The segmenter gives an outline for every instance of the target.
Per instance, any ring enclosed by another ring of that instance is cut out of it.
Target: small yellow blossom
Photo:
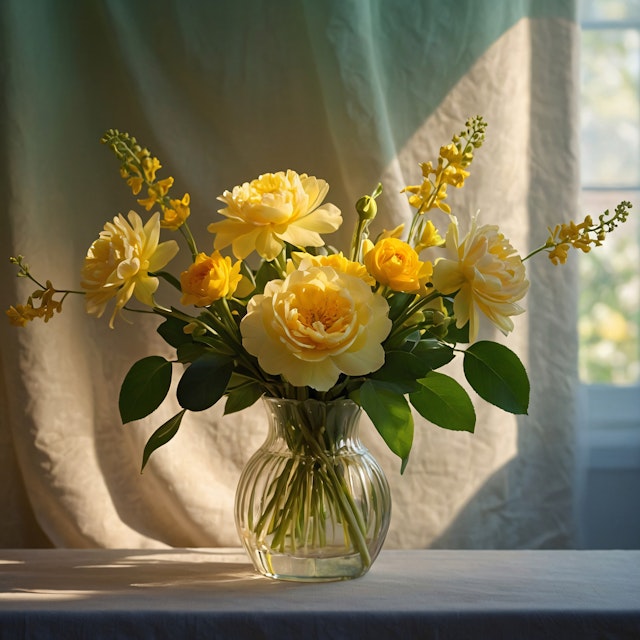
[[[157,204],[161,204],[164,198],[172,186],[174,181],[173,177],[168,177],[153,184],[148,187],[148,197],[143,199],[138,199],[138,202],[142,207],[143,205],[148,212]]]
[[[185,223],[190,214],[190,196],[187,192],[182,199],[169,199],[169,207],[163,207],[163,217],[161,223],[162,227],[172,230],[176,230]]]
[[[26,305],[18,304],[10,306],[5,312],[11,325],[19,327],[23,327],[35,318],[40,316],[39,312],[29,302]]]
[[[472,162],[474,155],[474,150],[480,147],[484,141],[486,124],[482,118],[478,116],[467,121],[465,130],[454,136],[451,143],[441,147],[437,164],[435,169],[432,162],[421,163],[423,181],[421,185],[407,186],[403,191],[411,194],[408,199],[411,206],[417,209],[420,215],[434,208],[438,208],[446,213],[452,213],[449,205],[445,202],[447,195],[447,184],[458,188],[462,187],[469,173],[466,169]]]
[[[214,248],[221,249],[231,245],[235,257],[242,260],[255,250],[266,261],[273,261],[282,250],[286,242],[298,247],[319,247],[325,244],[320,234],[330,233],[338,229],[342,221],[340,210],[332,204],[322,204],[330,186],[324,180],[290,171],[265,174],[254,180],[235,187],[231,192],[226,191],[218,199],[227,206],[218,212],[228,219],[210,224],[207,229],[215,235]]]
[[[380,233],[376,239],[376,241],[386,238],[401,238],[405,225],[403,223],[390,230],[384,230]]]
[[[431,220],[428,220],[424,226],[420,239],[416,245],[415,249],[418,254],[423,250],[427,249],[431,247],[442,246],[445,241],[440,235],[437,229]]]
[[[43,318],[46,323],[53,317],[54,313],[59,313],[62,309],[62,302],[54,299],[54,296],[59,293],[53,286],[50,280],[47,280],[44,289],[40,289],[34,292],[29,300],[29,305],[33,306],[33,298],[40,300],[40,306],[35,310],[38,316]]]
[[[414,293],[426,293],[425,285],[432,273],[432,263],[420,261],[417,253],[410,245],[396,238],[383,238],[374,245],[364,256],[365,265],[370,274],[381,284],[399,292]]]
[[[430,173],[436,175],[436,170],[433,170],[431,161],[420,165],[421,166],[424,178],[422,184],[404,187],[403,192],[412,194],[408,199],[410,205],[417,209],[419,213],[423,213],[434,208],[438,208],[447,213],[451,212],[449,205],[444,202],[447,196],[447,184],[444,182],[431,182]]]
[[[157,157],[146,156],[141,161],[141,165],[144,175],[144,177],[147,183],[151,183],[155,182],[156,178],[156,171],[162,167]]]
[[[140,192],[144,183],[144,181],[142,177],[138,175],[132,175],[126,178],[126,182],[130,187],[132,191],[133,195],[138,195]]]
[[[36,318],[43,318],[45,323],[49,321],[55,314],[62,312],[62,303],[69,291],[60,291],[55,289],[50,280],[47,280],[44,287],[42,287],[33,292],[25,305],[19,304],[11,307],[5,312],[8,317],[10,323],[15,326],[23,327],[29,322]],[[20,267],[22,277],[29,276],[29,267],[23,261],[22,255],[17,258],[10,259]],[[54,297],[59,294],[63,295],[61,299],[57,300]],[[37,307],[34,301],[40,301]]]
[[[437,173],[441,180],[446,183],[457,188],[461,188],[464,184],[465,179],[471,174],[463,168],[470,165],[473,155],[470,151],[465,151],[452,142],[448,145],[441,147],[438,169]]]
[[[198,254],[195,260],[186,271],[182,272],[180,279],[182,294],[181,304],[185,305],[206,306],[219,299],[232,296],[242,278],[240,272],[241,264],[240,260],[233,264],[230,257],[223,257],[217,250],[209,256],[204,253]]]
[[[565,264],[568,257],[568,252],[571,246],[567,243],[559,243],[548,252],[548,256],[551,261],[554,265]]]
[[[569,248],[573,247],[586,253],[590,251],[592,247],[600,246],[608,233],[627,220],[631,203],[627,201],[621,201],[611,215],[608,209],[599,216],[597,224],[590,215],[585,216],[584,220],[578,224],[573,221],[556,225],[553,229],[549,228],[549,237],[544,245],[532,253],[528,257],[544,249],[548,252],[548,256],[554,265],[563,264],[567,261]]]

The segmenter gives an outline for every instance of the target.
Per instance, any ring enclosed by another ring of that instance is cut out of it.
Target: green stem
[[[196,244],[195,239],[187,223],[185,222],[178,228],[185,239],[188,245],[192,255],[194,262],[198,254],[198,250]]]
[[[326,476],[326,486],[333,492],[353,538],[356,547],[361,556],[363,563],[368,567],[371,563],[371,559],[364,535],[366,528],[358,509],[344,480],[338,477],[333,463],[326,454],[324,449],[301,419],[300,427],[305,437],[306,442],[313,451],[314,456],[321,462],[322,474]]]

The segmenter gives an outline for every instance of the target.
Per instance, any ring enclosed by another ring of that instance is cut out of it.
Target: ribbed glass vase
[[[329,581],[355,578],[367,572],[382,547],[390,522],[391,500],[388,484],[381,468],[359,439],[360,407],[348,399],[326,402],[312,400],[302,401],[265,398],[263,402],[268,416],[269,428],[267,439],[244,467],[237,489],[235,511],[236,525],[241,539],[259,573],[277,579],[300,581]]]

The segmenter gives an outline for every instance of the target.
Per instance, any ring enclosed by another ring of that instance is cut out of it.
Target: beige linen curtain
[[[351,230],[354,201],[383,181],[378,227],[390,228],[410,218],[402,187],[420,182],[419,162],[433,159],[470,115],[482,114],[489,123],[487,143],[478,153],[465,188],[449,197],[463,228],[478,209],[483,222],[496,222],[522,254],[546,238],[546,227],[575,216],[577,185],[576,128],[576,30],[573,2],[474,0],[452,3],[427,0],[264,2],[5,0],[0,7],[2,209],[0,213],[1,297],[3,308],[25,300],[34,287],[15,276],[7,257],[23,253],[36,275],[60,288],[76,288],[84,254],[107,220],[136,206],[108,149],[97,141],[110,126],[131,132],[163,162],[163,171],[192,196],[192,224],[201,247],[210,246],[206,225],[217,217],[216,195],[264,172],[290,168],[326,179],[331,187],[328,200],[342,208],[346,224],[330,241],[345,249]],[[138,471],[145,439],[177,409],[172,399],[149,419],[122,427],[116,401],[123,376],[136,358],[169,351],[154,331],[158,321],[139,314],[109,330],[107,321],[86,316],[80,297],[71,298],[50,323],[34,322],[21,330],[0,322],[0,544],[4,546],[114,547],[237,546],[232,499],[241,467],[266,434],[260,405],[225,419],[221,407],[189,415],[175,439],[154,455],[143,475]],[[405,476],[367,419],[363,419],[364,441],[384,465],[393,491],[393,516],[386,547],[534,548],[571,546],[573,533],[574,393],[576,344],[573,266],[556,268],[543,257],[528,267],[532,284],[527,306],[507,344],[525,361],[533,384],[529,416],[517,419],[478,402],[476,434],[446,432],[417,418],[414,449]],[[483,336],[503,340],[486,326]]]

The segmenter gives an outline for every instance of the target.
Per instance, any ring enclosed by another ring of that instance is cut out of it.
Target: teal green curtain
[[[211,245],[205,226],[216,218],[218,194],[262,173],[290,168],[326,179],[331,187],[328,199],[342,209],[346,222],[331,242],[344,248],[350,235],[354,201],[383,181],[378,227],[390,228],[410,219],[403,186],[420,182],[419,162],[432,160],[471,115],[482,114],[489,122],[488,137],[464,189],[450,198],[459,219],[467,222],[479,208],[484,221],[498,223],[522,253],[546,237],[546,227],[575,214],[578,170],[576,148],[576,32],[574,0],[332,0],[211,2],[192,0],[6,0],[0,5],[1,171],[0,254],[25,256],[35,273],[59,287],[75,288],[85,252],[107,220],[136,206],[108,150],[98,140],[111,127],[130,132],[162,160],[164,173],[191,195],[193,228],[202,247]],[[156,454],[142,477],[138,472],[141,447],[159,420],[121,427],[117,407],[118,386],[133,360],[164,349],[151,320],[137,317],[113,330],[84,314],[81,301],[72,299],[58,318],[19,329],[0,323],[0,483],[8,489],[1,496],[0,544],[7,546],[236,546],[231,502],[240,467],[264,437],[264,422],[257,406],[229,420],[218,407],[190,418],[172,444]],[[387,468],[394,495],[394,513],[388,547],[560,547],[572,545],[574,457],[575,303],[573,266],[558,271],[540,261],[532,267],[530,305],[508,342],[528,364],[533,384],[530,416],[517,421],[489,408],[480,408],[476,435],[445,432],[418,420],[413,458],[404,477],[369,423],[365,424],[366,442]],[[32,288],[7,263],[0,271],[0,294],[4,308],[26,299]]]

